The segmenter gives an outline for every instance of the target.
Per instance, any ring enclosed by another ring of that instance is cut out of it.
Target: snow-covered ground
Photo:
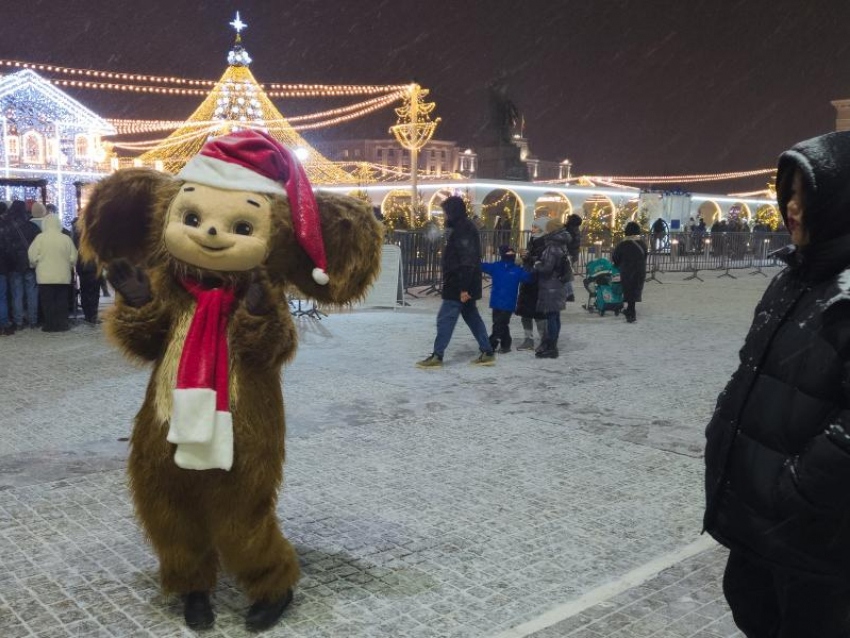
[[[604,601],[624,575],[664,561],[700,538],[703,430],[717,395],[736,366],[737,353],[767,279],[741,272],[735,281],[706,272],[704,284],[671,274],[647,285],[636,325],[619,318],[592,316],[573,303],[564,314],[560,359],[539,361],[526,351],[500,355],[494,368],[470,367],[477,348],[464,323],[459,323],[442,370],[418,370],[412,364],[431,350],[438,299],[411,300],[409,309],[336,313],[319,323],[303,320],[300,353],[283,375],[288,427],[286,478],[278,513],[303,562],[304,574],[295,603],[275,636],[496,636],[518,625],[517,638]],[[157,594],[155,560],[138,531],[126,493],[123,466],[130,424],[142,398],[149,371],[130,366],[106,345],[98,328],[80,326],[61,336],[28,331],[0,341],[0,636],[75,635],[155,636],[180,635],[179,605]],[[656,619],[657,635],[620,625],[617,633],[575,633],[582,636],[731,636],[723,603],[713,599],[682,611],[679,634]],[[227,579],[216,593],[219,635],[240,636],[245,599]],[[722,554],[711,549],[699,564],[714,576]],[[698,586],[717,597],[716,582]],[[513,320],[513,337],[522,336],[518,320]]]

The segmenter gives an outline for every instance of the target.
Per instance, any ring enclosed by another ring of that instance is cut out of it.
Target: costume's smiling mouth
[[[232,247],[233,246],[232,242],[230,245],[222,246],[210,246],[205,244],[200,240],[190,236],[193,242],[197,244],[201,248],[206,251],[216,253],[224,251]]]

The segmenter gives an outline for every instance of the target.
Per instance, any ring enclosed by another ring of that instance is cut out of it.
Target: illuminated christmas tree
[[[774,206],[768,205],[763,205],[757,210],[755,218],[755,223],[768,228],[772,232],[776,231],[780,226],[782,220],[780,214]]]
[[[229,66],[206,98],[185,123],[157,146],[139,157],[143,163],[156,166],[173,173],[177,173],[189,159],[198,153],[203,145],[209,138],[248,128],[265,131],[295,152],[313,183],[356,183],[356,178],[332,163],[310,146],[292,127],[271,101],[248,68],[252,60],[242,45],[241,31],[247,27],[238,14],[231,24],[237,33],[235,43],[227,58]]]
[[[610,224],[610,216],[611,212],[609,203],[593,202],[591,210],[587,214],[582,226],[586,239],[586,244],[592,244],[599,241],[610,242],[612,235]]]

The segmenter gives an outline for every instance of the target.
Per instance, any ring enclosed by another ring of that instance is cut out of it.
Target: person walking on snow
[[[509,324],[517,302],[518,288],[521,283],[532,281],[533,275],[516,264],[516,253],[509,245],[503,245],[499,247],[500,261],[492,263],[482,263],[481,267],[484,273],[488,274],[492,280],[492,285],[489,305],[492,310],[493,328],[489,339],[493,349],[500,348],[499,353],[508,353],[511,349],[512,339],[510,333]]]
[[[463,199],[457,196],[450,196],[442,203],[448,235],[442,258],[443,283],[442,288],[442,302],[437,318],[437,334],[431,355],[416,364],[419,368],[432,368],[441,367],[445,351],[451,339],[458,317],[462,316],[478,343],[481,353],[471,364],[489,366],[496,362],[484,322],[479,313],[475,303],[482,295],[481,252],[479,231],[468,217]]]
[[[802,142],[780,156],[777,177],[778,204],[793,244],[776,254],[788,265],[773,279],[755,310],[754,319],[739,355],[740,365],[721,394],[706,430],[704,530],[730,550],[722,587],[735,622],[748,638],[845,638],[850,635],[850,377],[850,132],[833,133]]]
[[[647,246],[641,238],[641,229],[638,223],[632,221],[627,224],[625,230],[625,239],[619,243],[612,253],[612,261],[616,267],[620,269],[623,295],[626,306],[624,314],[628,323],[634,323],[636,319],[636,303],[642,301],[642,292],[646,276]]]

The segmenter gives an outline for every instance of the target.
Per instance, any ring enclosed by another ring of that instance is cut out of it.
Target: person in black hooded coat
[[[624,315],[629,323],[634,323],[636,319],[636,309],[635,304],[642,301],[642,293],[646,276],[647,246],[641,238],[641,229],[638,223],[632,221],[627,224],[625,230],[625,239],[618,244],[612,252],[612,262],[621,272],[621,281],[623,293],[623,298],[626,304]]]
[[[450,196],[442,204],[448,233],[442,256],[443,283],[442,288],[442,302],[437,318],[437,332],[432,353],[416,365],[421,368],[437,368],[442,366],[443,357],[459,317],[463,318],[478,343],[481,354],[470,363],[486,366],[493,365],[495,360],[487,329],[476,306],[476,301],[482,298],[482,279],[480,233],[466,213],[466,204],[460,196]]]
[[[736,623],[749,638],[834,638],[850,636],[850,132],[830,134],[801,143],[780,157],[777,183],[779,206],[795,245],[781,251],[787,266],[775,277],[756,308],[754,320],[740,354],[740,365],[720,397],[706,432],[706,493],[705,530],[731,550],[724,577],[724,590]]]

